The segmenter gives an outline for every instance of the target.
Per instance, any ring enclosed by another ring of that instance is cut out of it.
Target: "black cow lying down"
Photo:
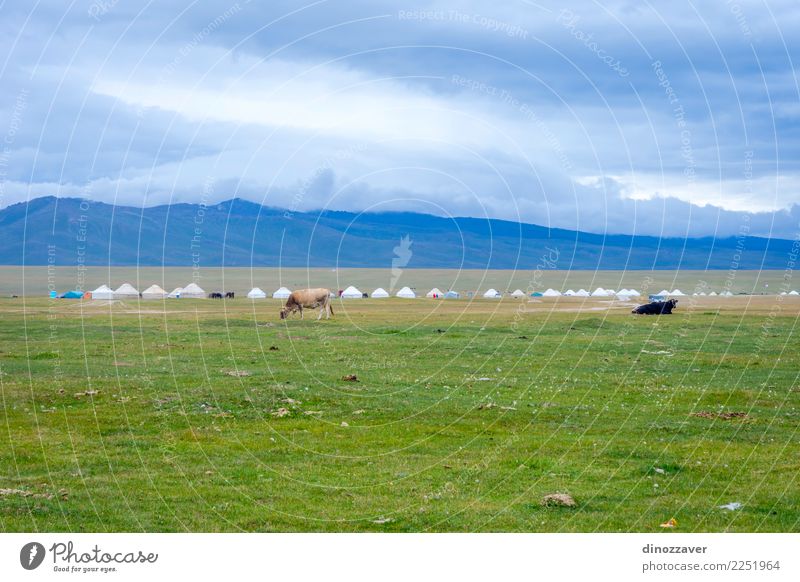
[[[639,306],[632,310],[632,314],[656,315],[663,314],[671,314],[673,309],[677,306],[678,300],[676,299],[671,299],[666,301],[658,301]]]

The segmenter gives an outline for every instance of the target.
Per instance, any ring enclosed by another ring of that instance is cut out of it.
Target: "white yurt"
[[[515,291],[511,293],[511,296],[516,298],[525,296],[525,293],[520,289],[516,289]]]
[[[342,298],[351,299],[357,298],[359,299],[363,297],[362,292],[353,286],[349,286],[342,292],[341,296]]]
[[[727,290],[721,293],[720,292],[720,296],[730,297],[734,295],[733,294],[730,290]]]
[[[792,296],[800,295],[800,293],[797,292],[799,291],[793,290],[789,292],[788,295],[794,295]]]
[[[601,287],[597,287],[591,294],[592,297],[601,297],[608,296],[608,292],[604,289]]]
[[[372,294],[371,295],[372,298],[388,298],[389,296],[388,292],[384,289],[383,288],[379,288],[375,290],[374,290]]]
[[[713,291],[708,294],[710,296],[717,296],[717,293]]]
[[[180,296],[182,298],[190,298],[201,299],[206,298],[206,292],[195,283],[191,283],[182,289]]]
[[[413,290],[406,286],[399,290],[395,295],[396,297],[403,298],[416,298],[416,294]]]
[[[564,293],[565,296],[575,296],[576,294],[576,292],[574,290],[570,289],[565,292]]]
[[[628,293],[630,296],[637,297],[641,296],[641,294],[639,291],[632,288],[630,288]]]
[[[429,291],[426,295],[427,298],[442,298],[443,294],[443,292],[439,289],[435,287]]]
[[[139,293],[130,283],[124,283],[113,292],[113,294],[115,299],[126,298],[139,298]]]
[[[180,298],[183,288],[177,286],[174,290],[167,295],[167,298]]]
[[[675,289],[669,293],[669,295],[674,296],[685,296],[685,295],[681,290],[677,289]]]
[[[104,284],[91,292],[92,299],[105,300],[110,300],[114,298],[114,292],[111,288]]]
[[[542,295],[545,297],[557,297],[562,295],[560,291],[555,290],[551,288],[548,288]]]
[[[152,285],[142,292],[142,299],[165,299],[167,296],[167,292],[162,288],[156,284]]]
[[[291,292],[288,288],[282,286],[272,294],[272,299],[286,299],[290,296]]]
[[[585,297],[589,297],[590,295],[590,293],[586,290],[582,288],[574,294],[576,295],[574,296]]]
[[[697,294],[700,296],[706,296],[706,293],[702,291]]]
[[[494,299],[502,297],[500,293],[496,289],[492,288],[488,290],[483,294],[484,299],[485,298],[490,298]]]
[[[779,294],[782,296],[784,296],[788,294],[784,291]]]
[[[247,299],[265,299],[267,296],[265,292],[259,287],[255,287],[249,291],[247,295]]]

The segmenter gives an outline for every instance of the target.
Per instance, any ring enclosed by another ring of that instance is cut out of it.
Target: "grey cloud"
[[[63,2],[5,4],[0,22],[0,39],[9,57],[0,72],[0,140],[11,122],[16,97],[26,89],[26,108],[11,147],[1,205],[41,194],[80,192],[90,183],[94,196],[135,204],[198,200],[207,175],[216,176],[214,196],[240,195],[275,205],[297,204],[298,190],[307,208],[334,204],[354,211],[374,203],[393,208],[495,216],[593,231],[681,234],[733,233],[747,220],[758,233],[791,236],[796,232],[800,179],[797,104],[800,94],[792,65],[799,57],[794,31],[800,23],[800,11],[794,1],[738,2],[738,14],[726,4],[680,2],[657,7],[628,2],[573,2],[569,7],[578,22],[570,29],[559,17],[563,3],[549,2],[541,12],[527,2],[322,2],[306,7],[287,1],[266,3],[241,2],[161,2],[146,9],[126,2],[110,2],[100,14],[92,1],[75,3],[66,15]],[[486,121],[503,123],[521,135],[519,151],[487,142],[478,152],[497,167],[481,163],[452,145],[368,144],[367,150],[327,168],[324,161],[351,144],[340,135],[320,136],[304,147],[308,133],[213,121],[194,123],[175,111],[137,108],[92,92],[92,83],[113,74],[123,79],[144,75],[153,86],[207,73],[212,81],[241,62],[274,56],[306,66],[331,60],[371,78],[402,77],[409,90],[449,101],[455,109],[471,105]],[[684,185],[689,164],[700,189],[721,190],[723,202],[750,202],[785,210],[750,215],[663,197]],[[472,77],[508,93],[546,120],[547,132],[500,98],[454,86],[449,79],[455,74]],[[513,37],[462,16],[476,14],[518,27],[527,34]],[[649,185],[651,200],[628,200],[630,184],[613,176],[628,176]],[[651,64],[659,60],[679,102],[671,103]],[[691,148],[691,164],[686,158],[675,105],[681,105]],[[440,10],[445,16],[427,19],[400,18],[399,11]],[[752,181],[760,189],[747,192],[743,181],[750,150]],[[409,176],[390,169],[405,164],[429,169]],[[603,54],[619,61],[629,74],[623,76],[603,61]],[[585,176],[601,176],[600,186],[580,185]],[[287,159],[295,147],[303,159]],[[206,59],[216,49],[223,60]],[[555,136],[562,152],[555,151],[550,135]],[[266,24],[299,8],[273,26]]]

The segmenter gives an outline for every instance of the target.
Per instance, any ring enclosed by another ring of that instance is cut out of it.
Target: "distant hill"
[[[0,265],[47,265],[50,256],[56,265],[179,266],[391,267],[394,258],[397,266],[412,268],[526,269],[785,269],[793,241],[755,237],[703,238],[684,239],[621,235],[601,235],[505,221],[470,218],[446,218],[407,212],[361,214],[335,211],[292,213],[235,198],[206,208],[198,204],[173,204],[143,209],[70,199],[44,197],[0,209]],[[406,235],[410,240],[409,252],[395,249]]]

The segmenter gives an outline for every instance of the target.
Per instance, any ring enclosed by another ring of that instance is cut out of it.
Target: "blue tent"
[[[540,292],[535,292],[531,294],[531,297],[541,297],[544,295]]]
[[[74,290],[73,291],[69,291],[61,295],[60,298],[65,299],[79,299],[83,298],[84,294],[82,291]]]
[[[457,292],[451,290],[444,294],[444,298],[447,299],[456,299],[460,298],[460,294]]]

